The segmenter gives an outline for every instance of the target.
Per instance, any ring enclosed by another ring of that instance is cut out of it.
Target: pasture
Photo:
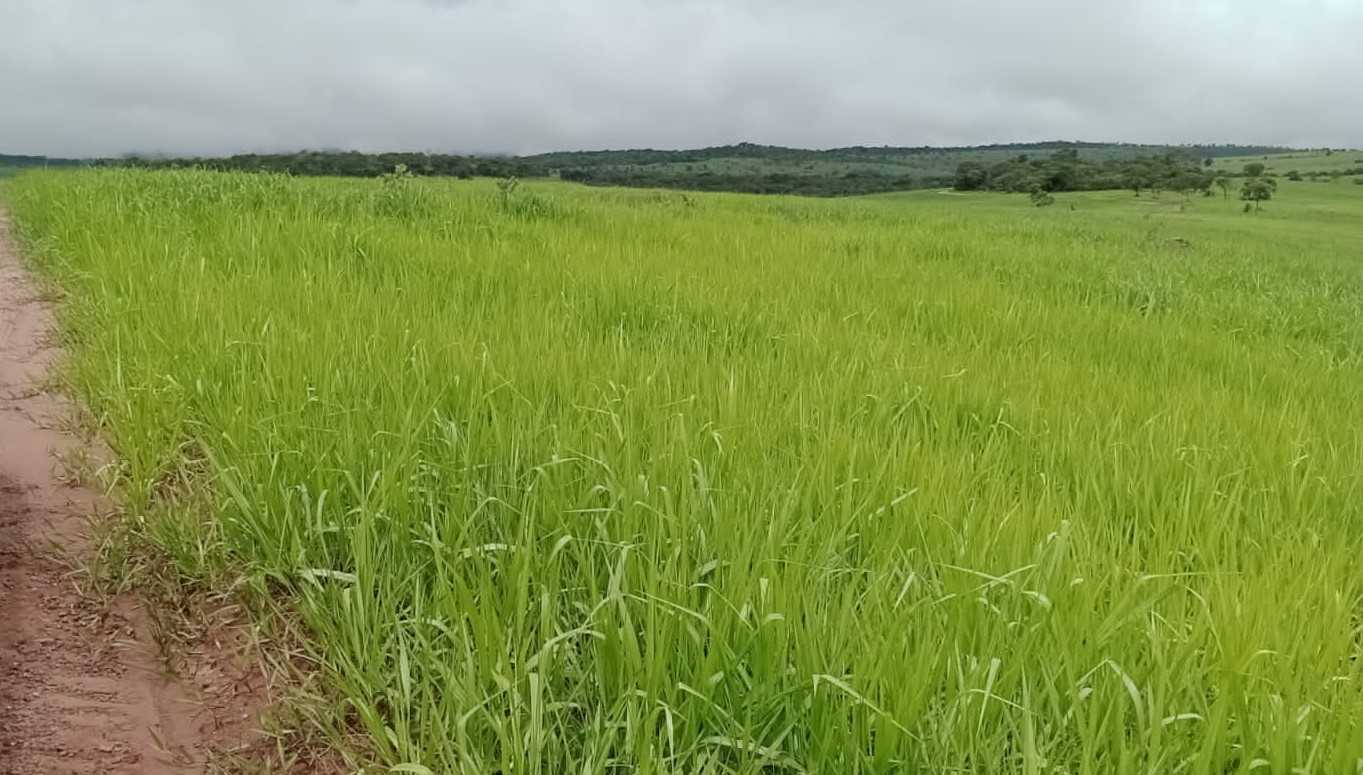
[[[834,201],[593,188],[541,181],[502,191],[492,181],[349,181],[187,171],[27,172],[3,190],[33,267],[61,288],[66,379],[119,457],[115,486],[130,526],[191,581],[278,603],[301,619],[337,712],[318,718],[355,763],[418,773],[1100,773],[1355,772],[1363,758],[1363,432],[1363,185],[1284,182],[1261,214],[1244,214],[1235,198],[1063,193],[1054,207],[1033,208],[1025,196],[924,191]]]
[[[1363,150],[1337,150],[1329,153],[1322,151],[1299,151],[1259,156],[1243,156],[1221,157],[1214,159],[1214,169],[1236,173],[1240,173],[1246,163],[1259,162],[1265,165],[1268,172],[1283,175],[1290,171],[1295,170],[1303,174],[1318,173],[1356,169],[1363,169]]]

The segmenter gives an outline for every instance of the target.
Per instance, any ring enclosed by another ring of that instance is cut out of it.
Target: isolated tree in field
[[[1244,165],[1243,170],[1246,177],[1255,178],[1262,176],[1265,170],[1265,165],[1259,162],[1255,162]]]
[[[1246,201],[1247,205],[1252,202],[1257,213],[1261,208],[1261,203],[1271,199],[1276,187],[1275,182],[1271,179],[1259,177],[1252,177],[1245,180],[1241,192],[1241,199]]]
[[[1231,178],[1226,173],[1220,173],[1215,179],[1215,185],[1222,190],[1224,199],[1228,200],[1228,193],[1232,183]]]

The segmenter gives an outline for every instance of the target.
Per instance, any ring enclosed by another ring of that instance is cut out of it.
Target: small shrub
[[[406,164],[396,164],[391,172],[380,175],[380,182],[386,186],[394,187],[407,184],[416,177],[410,170]]]
[[[516,176],[511,176],[497,181],[497,185],[499,193],[499,198],[504,206],[510,201],[519,185],[519,180]]]
[[[519,180],[513,176],[497,181],[498,193],[495,200],[496,208],[506,215],[518,220],[527,221],[560,220],[568,213],[564,207],[554,200],[527,191],[517,194],[519,187]]]
[[[1030,201],[1037,207],[1044,207],[1052,205],[1056,202],[1053,195],[1046,191],[1041,189],[1036,189],[1030,195]]]
[[[503,212],[518,219],[526,221],[555,220],[560,219],[565,214],[562,208],[554,201],[545,197],[531,193],[507,200],[503,207]]]
[[[383,216],[407,220],[428,215],[435,209],[433,201],[426,190],[420,187],[415,175],[403,164],[397,164],[391,172],[385,173],[379,177],[380,188],[375,197],[373,206],[375,213]]]

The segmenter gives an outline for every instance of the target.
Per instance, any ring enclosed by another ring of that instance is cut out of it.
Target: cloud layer
[[[929,3],[875,0],[841,4],[810,0],[444,0],[233,0],[5,0],[0,6],[0,152],[101,155],[138,151],[201,153],[308,148],[527,152],[577,148],[692,147],[743,141],[801,146],[961,144],[1052,139],[1182,142],[1218,141],[1359,147],[1362,143],[1363,4],[1351,0],[1147,0],[1131,3],[1055,0]]]

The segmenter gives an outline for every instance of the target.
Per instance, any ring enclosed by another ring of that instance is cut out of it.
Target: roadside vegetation
[[[278,601],[297,612],[337,713],[321,719],[355,762],[410,773],[1099,773],[1354,772],[1363,758],[1363,573],[1363,280],[1360,258],[1363,188],[1279,180],[1281,200],[1249,219],[1233,196],[1136,198],[1128,190],[1046,194],[1057,206],[1035,209],[1026,197],[931,191],[834,201],[599,188],[544,181],[435,180],[398,172],[376,182],[185,170],[110,169],[22,174],[5,191],[33,265],[62,288],[67,378],[118,455],[117,486],[128,524],[190,580]]]

